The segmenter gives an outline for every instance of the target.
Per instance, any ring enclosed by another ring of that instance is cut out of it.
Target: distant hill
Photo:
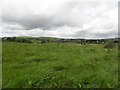
[[[118,43],[118,42],[120,38],[114,38],[100,39],[84,39],[78,38],[80,39],[76,38],[78,39],[69,39],[61,38],[47,37],[4,37],[3,36],[2,41],[13,41],[17,42],[30,43],[69,43],[67,42],[72,43],[91,43],[96,44],[105,43],[110,40],[116,43]]]

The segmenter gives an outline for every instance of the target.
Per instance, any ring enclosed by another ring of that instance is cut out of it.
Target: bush
[[[107,48],[109,50],[113,48],[114,46],[115,48],[115,45],[113,41],[108,41],[104,46],[104,48]]]
[[[41,43],[45,43],[45,40],[42,40]]]

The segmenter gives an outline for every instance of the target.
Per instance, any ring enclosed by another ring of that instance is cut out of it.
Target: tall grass
[[[0,37],[0,89],[2,89],[2,42]]]
[[[65,44],[28,44],[22,43],[4,42],[3,45],[3,88],[8,88],[12,87],[14,88],[23,87],[44,88],[96,88],[105,88],[118,87],[118,53],[117,48],[113,48],[109,53],[103,46],[104,45],[91,45]]]

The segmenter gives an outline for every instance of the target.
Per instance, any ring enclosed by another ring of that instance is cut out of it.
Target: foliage
[[[107,48],[109,50],[113,48],[114,46],[115,48],[115,45],[113,41],[108,41],[104,46],[104,48]]]

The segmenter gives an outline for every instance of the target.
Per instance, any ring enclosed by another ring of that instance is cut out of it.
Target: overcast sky
[[[0,13],[2,17],[2,22],[0,25],[0,36],[40,36],[53,37],[72,38],[108,38],[117,37],[118,35],[118,1],[120,0],[2,0]]]

